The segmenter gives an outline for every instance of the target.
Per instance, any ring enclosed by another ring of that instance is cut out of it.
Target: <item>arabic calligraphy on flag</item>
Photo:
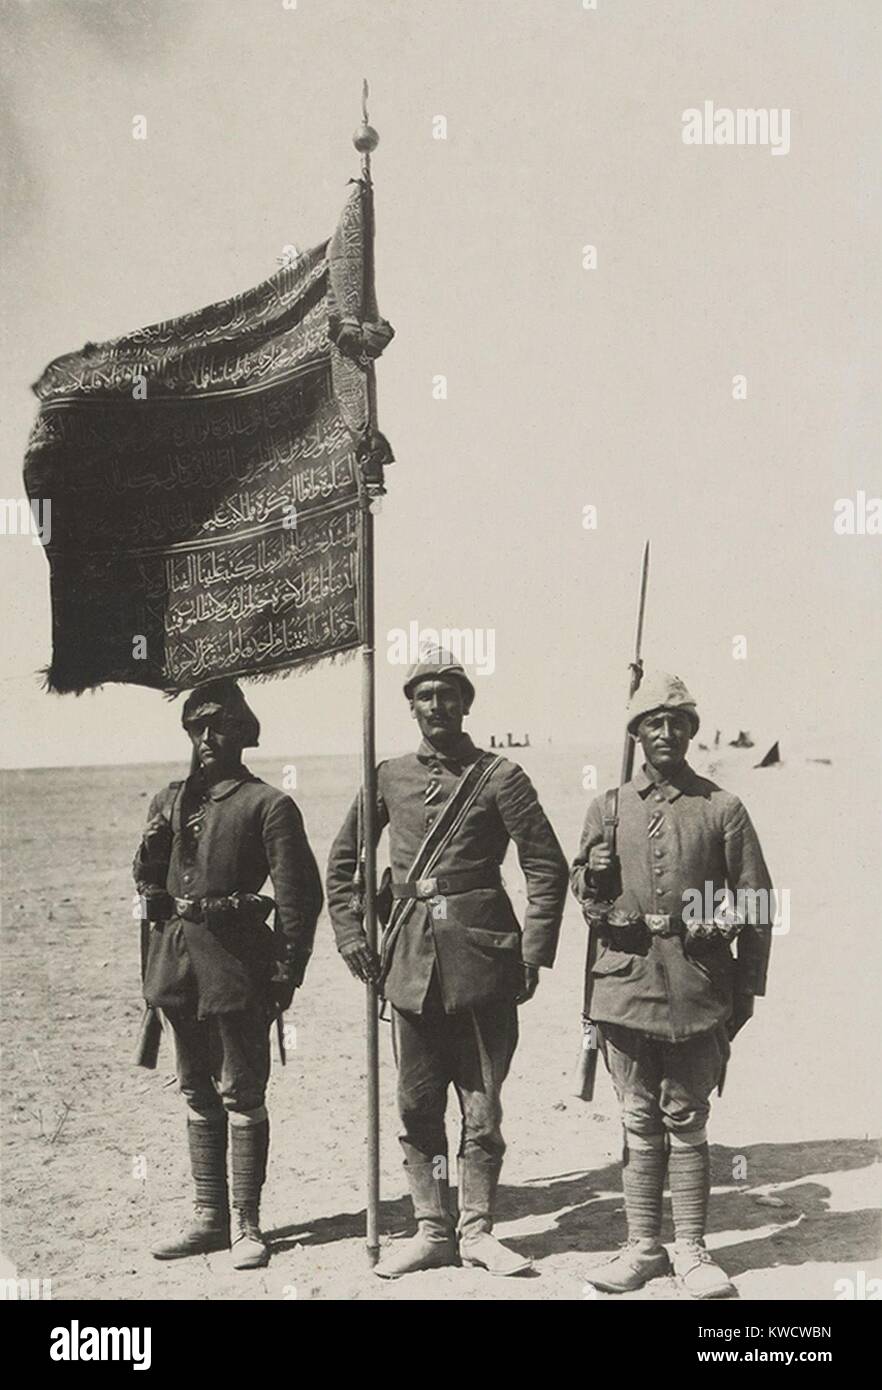
[[[364,274],[366,238],[361,184],[354,186],[334,236],[243,295],[54,360],[34,388],[41,405],[28,446],[24,478],[30,501],[51,499],[51,530],[48,536],[53,636],[49,689],[78,692],[106,682],[127,682],[176,692],[217,676],[272,674],[345,652],[358,645],[358,461],[382,443],[369,418],[367,361],[358,325],[376,311]],[[375,323],[384,346],[392,329]]]

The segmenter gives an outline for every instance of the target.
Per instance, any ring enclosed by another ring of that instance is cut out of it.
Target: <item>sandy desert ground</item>
[[[625,1234],[618,1171],[619,1133],[608,1079],[601,1075],[595,1107],[572,1098],[569,1086],[578,1045],[584,930],[575,903],[568,904],[557,965],[521,1016],[521,1042],[506,1094],[507,1158],[499,1212],[499,1234],[535,1260],[532,1274],[510,1281],[459,1268],[415,1275],[390,1286],[370,1275],[364,1256],[363,996],[337,957],[324,915],[305,987],[295,1002],[296,1045],[270,1082],[273,1145],[263,1220],[275,1250],[267,1270],[235,1274],[220,1255],[162,1265],[149,1258],[150,1241],[185,1213],[189,1198],[181,1100],[176,1096],[171,1048],[164,1043],[157,1072],[139,1071],[130,1063],[140,1010],[130,864],[150,794],[181,769],[162,765],[6,772],[3,776],[2,1097],[2,1241],[6,1275],[50,1281],[55,1299],[183,1298],[320,1299],[586,1299],[584,1273],[595,1252],[611,1249]],[[737,1043],[725,1090],[712,1120],[713,1191],[709,1239],[743,1298],[825,1300],[882,1291],[879,1218],[879,922],[875,867],[880,829],[878,776],[859,748],[837,753],[830,764],[808,761],[830,754],[823,746],[792,752],[783,738],[783,766],[752,770],[762,749],[694,756],[699,770],[715,761],[718,780],[743,796],[759,829],[776,884],[790,890],[790,930],[775,937],[768,996]],[[583,750],[554,747],[520,752],[570,857],[588,796],[582,789]],[[321,864],[358,776],[354,758],[297,758],[299,799]],[[390,1237],[409,1228],[409,1211],[397,1149],[391,1052],[385,1023],[382,1036],[382,1230]],[[659,1280],[634,1298],[678,1298],[673,1281]],[[280,785],[282,761],[253,761],[255,771]],[[523,903],[522,880],[513,865],[506,875],[516,906]]]

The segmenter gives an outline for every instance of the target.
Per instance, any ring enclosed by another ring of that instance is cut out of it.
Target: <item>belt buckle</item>
[[[585,899],[582,903],[583,917],[591,927],[599,929],[607,925],[611,907],[608,902],[599,902]]]
[[[670,919],[667,914],[645,914],[644,917],[645,924],[652,935],[669,935]]]
[[[689,922],[687,929],[687,935],[691,941],[701,941],[708,940],[717,934],[717,923],[701,920],[696,922]]]
[[[742,930],[745,925],[745,921],[739,918],[726,924],[721,927],[721,934],[726,941],[730,942],[736,938]]]
[[[176,897],[174,900],[176,913],[179,918],[192,922],[197,921],[201,913],[198,911],[199,907],[199,900],[194,900]],[[193,915],[195,910],[196,916]]]
[[[416,891],[418,899],[429,899],[437,896],[437,880],[434,876],[427,878],[421,878],[416,881]]]

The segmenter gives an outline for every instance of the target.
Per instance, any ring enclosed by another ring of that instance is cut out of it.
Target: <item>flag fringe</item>
[[[149,682],[134,682],[129,674],[117,680],[109,679],[97,682],[82,681],[72,671],[60,672],[54,663],[35,672],[42,690],[54,695],[73,694],[79,696],[86,693],[100,691],[108,685],[140,685],[143,689],[155,690],[170,701],[196,686],[159,686]],[[263,683],[284,678],[289,675],[301,676],[324,664],[345,664],[353,660],[360,649],[356,646],[340,651],[325,653],[319,653],[295,666],[286,666],[259,672],[240,672],[216,673],[208,679],[216,680],[220,674],[227,675],[232,679],[252,683]]]

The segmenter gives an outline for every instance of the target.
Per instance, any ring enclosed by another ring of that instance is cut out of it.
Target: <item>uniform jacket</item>
[[[450,1014],[496,997],[511,997],[522,980],[521,962],[550,968],[555,956],[567,882],[566,860],[529,779],[520,767],[503,758],[485,784],[460,829],[431,872],[436,876],[483,869],[496,874],[513,839],[526,882],[527,910],[522,928],[502,885],[451,893],[433,904],[419,901],[395,942],[385,983],[385,994],[400,1011],[420,1013],[433,971],[437,971],[445,1011]],[[389,827],[389,853],[393,882],[405,882],[420,844],[460,777],[483,753],[463,734],[453,756],[443,756],[424,740],[416,753],[390,760],[378,767],[378,828]],[[356,799],[332,847],[327,874],[328,905],[339,948],[364,937],[361,917],[352,900],[352,881],[358,853],[358,803]]]
[[[265,1002],[266,985],[274,974],[299,985],[304,975],[323,901],[321,881],[298,808],[290,797],[265,783],[242,766],[236,775],[205,790],[198,776],[170,784],[152,800],[146,829],[132,867],[139,892],[147,897],[164,888],[173,898],[200,899],[260,892],[269,875],[276,904],[275,930],[257,921],[192,922],[175,916],[150,932],[150,946],[144,981],[144,995],[149,1003],[162,1008],[193,1008],[199,1017],[243,1010]],[[179,811],[172,813],[180,792]]]
[[[711,903],[717,890],[755,889],[770,892],[771,884],[756,832],[741,801],[685,766],[671,782],[655,781],[644,767],[621,791],[616,846],[621,872],[620,884],[605,883],[587,868],[590,850],[603,841],[603,795],[589,806],[577,856],[571,869],[571,886],[578,900],[602,899],[620,887],[615,906],[629,913],[682,915],[689,890],[699,890],[703,901],[708,883]],[[712,1029],[730,1017],[733,993],[764,994],[771,938],[771,911],[764,925],[745,926],[737,938],[735,959],[729,944],[719,937],[697,941],[651,935],[644,924],[603,930],[595,966],[591,1016],[595,1021],[616,1023],[676,1042]]]

